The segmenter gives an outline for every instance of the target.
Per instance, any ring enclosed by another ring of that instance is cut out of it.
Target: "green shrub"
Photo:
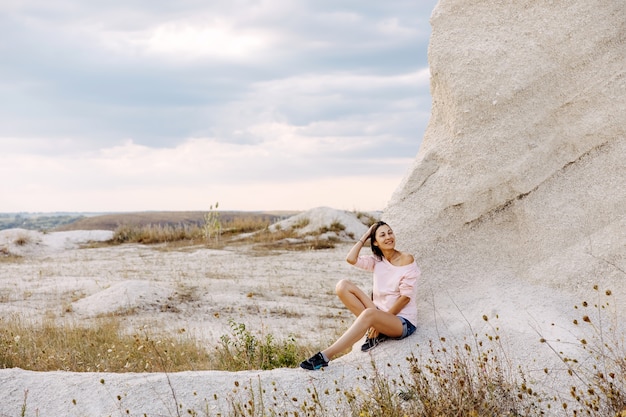
[[[260,338],[253,335],[244,324],[230,320],[231,334],[220,336],[220,344],[217,348],[218,363],[222,363],[225,370],[233,371],[259,369],[265,370],[284,367],[294,367],[298,365],[306,351],[301,347],[297,345],[295,340],[292,336],[278,343],[270,333]]]

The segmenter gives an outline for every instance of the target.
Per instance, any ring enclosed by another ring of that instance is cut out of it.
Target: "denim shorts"
[[[406,338],[415,332],[416,328],[410,321],[402,317],[398,316],[398,318],[402,321],[403,329],[402,335],[394,339],[399,340]]]

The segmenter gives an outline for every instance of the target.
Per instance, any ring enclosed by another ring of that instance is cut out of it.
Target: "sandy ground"
[[[121,315],[130,330],[148,326],[156,331],[173,332],[182,330],[210,344],[215,343],[220,336],[229,332],[229,321],[243,323],[256,334],[270,333],[278,337],[292,335],[303,341],[316,343],[332,337],[341,326],[346,312],[334,293],[335,282],[346,277],[370,286],[371,277],[349,266],[343,259],[351,245],[342,243],[334,249],[313,251],[260,251],[251,246],[239,246],[215,251],[201,246],[181,249],[168,249],[167,245],[127,245],[99,248],[79,248],[76,243],[83,239],[106,239],[111,232],[63,232],[63,237],[55,233],[46,235],[14,230],[3,234],[29,235],[35,249],[23,246],[24,258],[2,264],[0,271],[0,311],[3,316],[14,314],[34,320],[53,319],[85,322],[109,314]]]

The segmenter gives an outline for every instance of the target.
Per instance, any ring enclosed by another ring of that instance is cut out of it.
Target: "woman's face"
[[[376,244],[381,250],[392,249],[395,247],[395,237],[392,230],[389,226],[385,224],[379,227],[376,231]]]

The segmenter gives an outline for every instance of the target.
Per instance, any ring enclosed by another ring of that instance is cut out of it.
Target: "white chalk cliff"
[[[433,30],[429,50],[431,78],[432,115],[414,165],[395,192],[383,217],[393,226],[405,248],[416,254],[423,269],[423,287],[435,308],[445,311],[457,308],[472,318],[481,312],[499,314],[504,321],[521,327],[544,316],[547,322],[572,309],[572,302],[588,295],[595,284],[620,294],[612,300],[624,313],[626,284],[626,4],[623,0],[525,1],[520,2],[441,0],[430,17]]]

